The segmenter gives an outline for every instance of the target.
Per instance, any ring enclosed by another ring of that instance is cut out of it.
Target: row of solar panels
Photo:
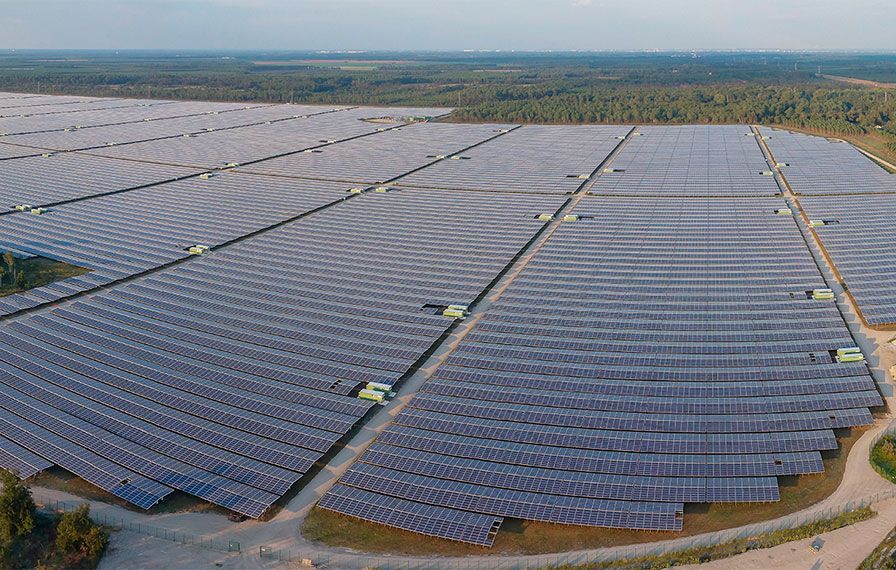
[[[0,130],[5,136],[57,132],[73,133],[71,138],[58,140],[76,142],[81,133],[75,134],[78,130],[125,125],[131,125],[139,131],[139,123],[177,121],[172,124],[179,124],[180,120],[196,118],[207,122],[195,125],[195,130],[226,126],[230,124],[250,124],[255,116],[258,121],[289,117],[302,113],[258,115],[271,105],[256,104],[248,106],[231,103],[221,103],[123,100],[107,103],[98,108],[89,110],[47,109],[41,108],[34,110],[25,107],[18,115],[7,115],[0,113]],[[312,112],[325,111],[325,107],[311,107]],[[20,144],[27,144],[28,138],[24,137]],[[10,142],[19,143],[17,139],[11,138]],[[298,111],[301,106],[290,106]],[[238,120],[246,116],[250,120]],[[46,139],[38,139],[41,143]]]
[[[693,199],[585,198],[577,207],[578,221],[561,223],[538,252],[394,422],[319,504],[326,509],[417,532],[489,546],[495,538],[494,526],[509,517],[568,524],[660,530],[680,530],[685,502],[762,502],[778,500],[777,475],[821,472],[819,451],[835,447],[833,429],[870,423],[870,408],[883,403],[863,362],[838,362],[829,352],[854,343],[832,300],[814,300],[806,293],[825,285],[793,217],[774,213],[787,205],[782,199]],[[441,525],[433,518],[402,519],[395,513],[436,508],[445,520],[463,520],[465,524]],[[630,289],[643,275],[656,284],[647,292]],[[707,333],[728,336],[719,342],[691,337]],[[698,264],[703,253],[730,261]],[[656,329],[663,331],[662,338],[637,336]],[[756,292],[752,285],[759,279],[766,285]]]
[[[284,122],[291,123],[304,120],[311,116],[325,115],[334,112],[339,112],[340,108],[319,107],[296,105],[280,105],[243,108],[238,110],[216,111],[176,118],[83,128],[79,125],[62,130],[43,131],[31,134],[9,134],[1,139],[4,143],[60,151],[88,150],[93,148],[127,144],[143,141],[153,141],[204,133],[246,128],[270,124],[274,125]],[[365,112],[373,111],[368,108]]]

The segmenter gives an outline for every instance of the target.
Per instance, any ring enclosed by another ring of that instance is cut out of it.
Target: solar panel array
[[[420,123],[385,132],[375,138],[365,137],[326,147],[310,152],[295,154],[254,164],[241,170],[283,176],[297,176],[372,184],[381,183],[440,160],[451,160],[452,152],[481,143],[512,127],[512,125],[467,125],[444,123]]]
[[[55,464],[136,505],[148,508],[176,489],[250,516],[260,516],[365,415],[372,404],[353,396],[367,381],[396,384],[453,322],[428,305],[471,303],[545,224],[532,214],[557,210],[565,197],[500,197],[429,190],[406,190],[356,195],[343,183],[222,171],[198,178],[199,170],[67,152],[44,157],[11,160],[2,172],[11,203],[56,204],[41,216],[12,211],[0,217],[1,247],[66,261],[92,270],[88,274],[2,298],[5,313],[60,299],[121,279],[130,279],[106,290],[4,323],[0,331],[0,464],[27,476]],[[291,153],[326,133],[373,134],[395,125],[358,120],[367,117],[420,115],[425,109],[359,109],[311,128],[295,128],[288,143]],[[450,135],[436,128],[413,143],[453,151],[489,138],[491,128]],[[445,267],[445,257],[464,251],[464,269]],[[210,254],[191,256],[185,249],[199,243],[213,246]],[[483,517],[464,514],[457,524],[466,525]],[[230,130],[252,136],[249,126]],[[257,126],[284,132],[274,123]],[[258,145],[259,158],[271,151]]]
[[[0,214],[0,248],[65,261],[90,270],[82,275],[0,298],[0,335],[0,465],[26,477],[55,465],[146,509],[178,490],[257,518],[293,486],[368,414],[374,404],[356,397],[368,381],[397,386],[453,327],[443,307],[474,303],[549,223],[574,191],[626,193],[625,197],[583,197],[576,222],[563,222],[394,423],[321,501],[322,507],[398,528],[478,544],[491,544],[504,518],[649,530],[680,530],[684,502],[777,500],[777,476],[822,472],[821,451],[837,447],[832,428],[866,424],[880,399],[864,363],[836,363],[830,351],[854,344],[833,301],[813,301],[806,291],[825,286],[792,217],[774,214],[786,201],[761,196],[778,192],[772,177],[750,173],[765,164],[755,139],[745,127],[643,128],[637,137],[630,127],[409,124],[409,117],[439,115],[439,109],[216,104],[0,94],[0,129],[9,133],[0,140],[0,195],[9,209]],[[626,173],[602,172],[606,159],[618,149],[612,165],[626,164]],[[12,209],[22,204],[50,207],[41,216]],[[199,243],[212,248],[200,256],[187,251]],[[728,198],[669,199],[718,193]],[[634,197],[644,191],[667,197]]]
[[[178,265],[53,310],[10,322],[0,332],[0,377],[13,414],[22,402],[90,433],[91,439],[68,439],[68,432],[47,426],[81,454],[94,453],[157,482],[251,516],[259,516],[368,412],[369,404],[350,395],[366,382],[396,383],[453,321],[422,308],[425,301],[470,303],[544,223],[520,214],[558,199],[506,200],[497,206],[483,197],[404,192],[358,196],[337,207],[242,241],[190,263]],[[467,250],[470,266],[454,274],[443,266],[445,251]],[[484,219],[503,219],[492,240],[481,245]],[[78,462],[59,456],[51,461],[91,481]],[[463,205],[463,213],[439,215],[448,204]],[[438,223],[421,227],[418,219],[438,216]],[[30,429],[29,414],[16,420]],[[92,481],[115,494],[118,489]]]
[[[203,170],[106,158],[77,153],[59,153],[7,161],[0,168],[0,203],[11,212],[15,205],[45,206],[65,201],[133,188],[202,173]]]
[[[55,282],[47,286],[0,298],[0,314],[17,311],[101,286],[190,256],[189,247],[198,244],[214,247],[328,204],[342,201],[346,196],[343,185],[320,183],[313,186],[294,181],[223,173],[208,179],[194,178],[54,207],[44,215],[18,214],[0,216],[0,250],[13,249],[65,262],[91,270],[87,274]]]
[[[269,122],[292,121],[308,115],[330,112],[336,108],[293,105],[277,105],[247,108],[228,112],[215,111],[174,118],[83,128],[73,128],[2,137],[4,143],[56,150],[80,150],[174,137],[265,124]]]
[[[896,217],[896,194],[875,195],[847,196],[806,197],[799,201],[810,220],[827,221],[825,225],[813,228],[830,256],[859,308],[865,321],[872,326],[896,324],[896,291],[892,288],[896,277],[896,250],[893,246],[896,230],[893,222]]]
[[[24,111],[31,112],[41,112],[65,110],[77,110],[99,108],[115,102],[129,103],[134,100],[114,99],[74,96],[42,95],[7,93],[5,98],[0,103],[0,114],[5,115],[19,113]]]
[[[766,143],[795,193],[809,195],[854,194],[896,192],[896,175],[890,174],[846,142],[777,129],[762,128],[761,132],[767,138]]]
[[[0,142],[0,161],[4,161],[11,159],[40,155],[43,151],[42,150],[33,148],[7,144]]]
[[[812,300],[810,292],[825,285],[793,217],[775,213],[788,205],[780,199],[585,198],[576,209],[579,221],[564,221],[413,400],[341,480],[336,494],[321,503],[324,508],[386,524],[403,505],[381,505],[371,513],[359,513],[341,487],[350,487],[442,509],[569,524],[659,530],[680,530],[685,502],[765,502],[779,499],[776,476],[822,472],[820,451],[837,447],[832,429],[871,423],[869,408],[883,403],[864,363],[836,363],[830,351],[855,344],[834,302]],[[477,531],[460,536],[423,520],[416,531],[487,546],[494,540],[486,531],[492,519],[481,519]]]
[[[5,114],[0,111],[0,131],[6,135],[26,134],[50,131],[71,131],[111,125],[135,124],[147,121],[154,121],[236,112],[252,108],[265,107],[266,105],[252,105],[248,107],[234,103],[180,102],[167,101],[126,101],[110,103],[97,109],[80,110],[35,110],[23,109],[17,114]]]
[[[294,120],[247,126],[237,129],[220,130],[167,139],[120,145],[96,149],[90,152],[98,155],[205,168],[220,167],[231,163],[242,164],[323,145],[345,139],[376,133],[381,130],[399,126],[363,120],[382,116],[390,111],[374,108],[354,108],[336,112],[313,115],[301,115]],[[409,109],[407,115],[430,115],[438,112],[425,109]]]
[[[442,160],[428,168],[410,174],[399,181],[402,186],[410,186],[507,192],[555,193],[561,194],[574,192],[619,144],[632,128],[617,126],[550,126],[528,125],[512,131],[486,144],[473,148],[452,160]]]
[[[743,196],[767,196],[781,193],[750,127],[733,125],[723,126],[689,125],[685,126],[642,126],[613,161],[612,167],[599,178],[591,190],[594,194],[615,195]]]

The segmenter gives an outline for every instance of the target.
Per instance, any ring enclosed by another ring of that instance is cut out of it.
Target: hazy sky
[[[446,50],[473,49],[686,49],[695,48],[896,49],[896,11],[892,0],[389,0],[0,0],[0,48],[149,48],[316,49],[423,49]]]

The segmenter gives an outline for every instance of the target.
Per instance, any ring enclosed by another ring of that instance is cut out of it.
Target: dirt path
[[[870,87],[883,88],[896,88],[896,83],[879,82],[871,80],[844,76],[822,74],[823,78],[846,83]]]
[[[729,558],[704,564],[683,566],[681,568],[691,570],[753,570],[757,568],[773,568],[783,570],[804,570],[810,568],[814,570],[851,570],[856,568],[877,546],[896,525],[896,498],[879,504],[876,508],[879,514],[876,518],[820,535],[823,545],[818,553],[809,548],[815,537],[783,544],[772,548],[750,552]]]

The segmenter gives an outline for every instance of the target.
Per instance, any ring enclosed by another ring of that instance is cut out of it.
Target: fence
[[[607,548],[593,551],[564,553],[552,555],[510,557],[494,556],[447,559],[378,556],[313,552],[289,549],[276,549],[269,546],[259,546],[257,555],[263,559],[295,563],[301,566],[353,570],[373,569],[388,570],[434,570],[469,569],[523,570],[592,564],[650,556],[658,556],[695,548],[727,543],[732,541],[799,527],[831,518],[896,497],[896,487],[856,501],[822,510],[787,516],[777,520],[688,538],[676,539],[657,543]],[[100,512],[91,512],[91,518],[99,524],[119,530],[127,530],[160,539],[222,552],[241,553],[241,544],[236,541],[220,539],[138,523]],[[35,494],[34,500],[45,510],[59,512],[71,512],[81,504],[47,499]],[[896,432],[896,424],[878,435],[875,442],[885,435]]]
[[[377,569],[382,570],[446,570],[471,569],[524,570],[593,564],[651,556],[659,556],[694,548],[711,546],[779,531],[793,529],[825,520],[896,497],[896,488],[874,494],[863,499],[822,510],[795,514],[775,520],[688,538],[675,539],[654,544],[645,544],[607,548],[593,551],[564,553],[553,555],[506,557],[499,556],[446,559],[416,559],[409,557],[383,557],[343,554],[312,553],[289,549],[276,549],[266,546],[259,547],[259,556],[266,559],[297,563],[302,566],[351,570]],[[890,433],[896,432],[895,426]]]
[[[896,434],[896,420],[893,420],[888,427],[883,430],[874,437],[871,443],[872,448],[882,439],[887,436]]]
[[[100,512],[91,511],[90,518],[95,522],[101,525],[118,530],[125,530],[186,545],[190,545],[221,552],[241,552],[240,543],[236,541],[211,538],[204,536],[130,521]],[[82,503],[76,503],[60,501],[43,497],[39,495],[34,495],[35,503],[44,510],[60,513],[75,511]]]

